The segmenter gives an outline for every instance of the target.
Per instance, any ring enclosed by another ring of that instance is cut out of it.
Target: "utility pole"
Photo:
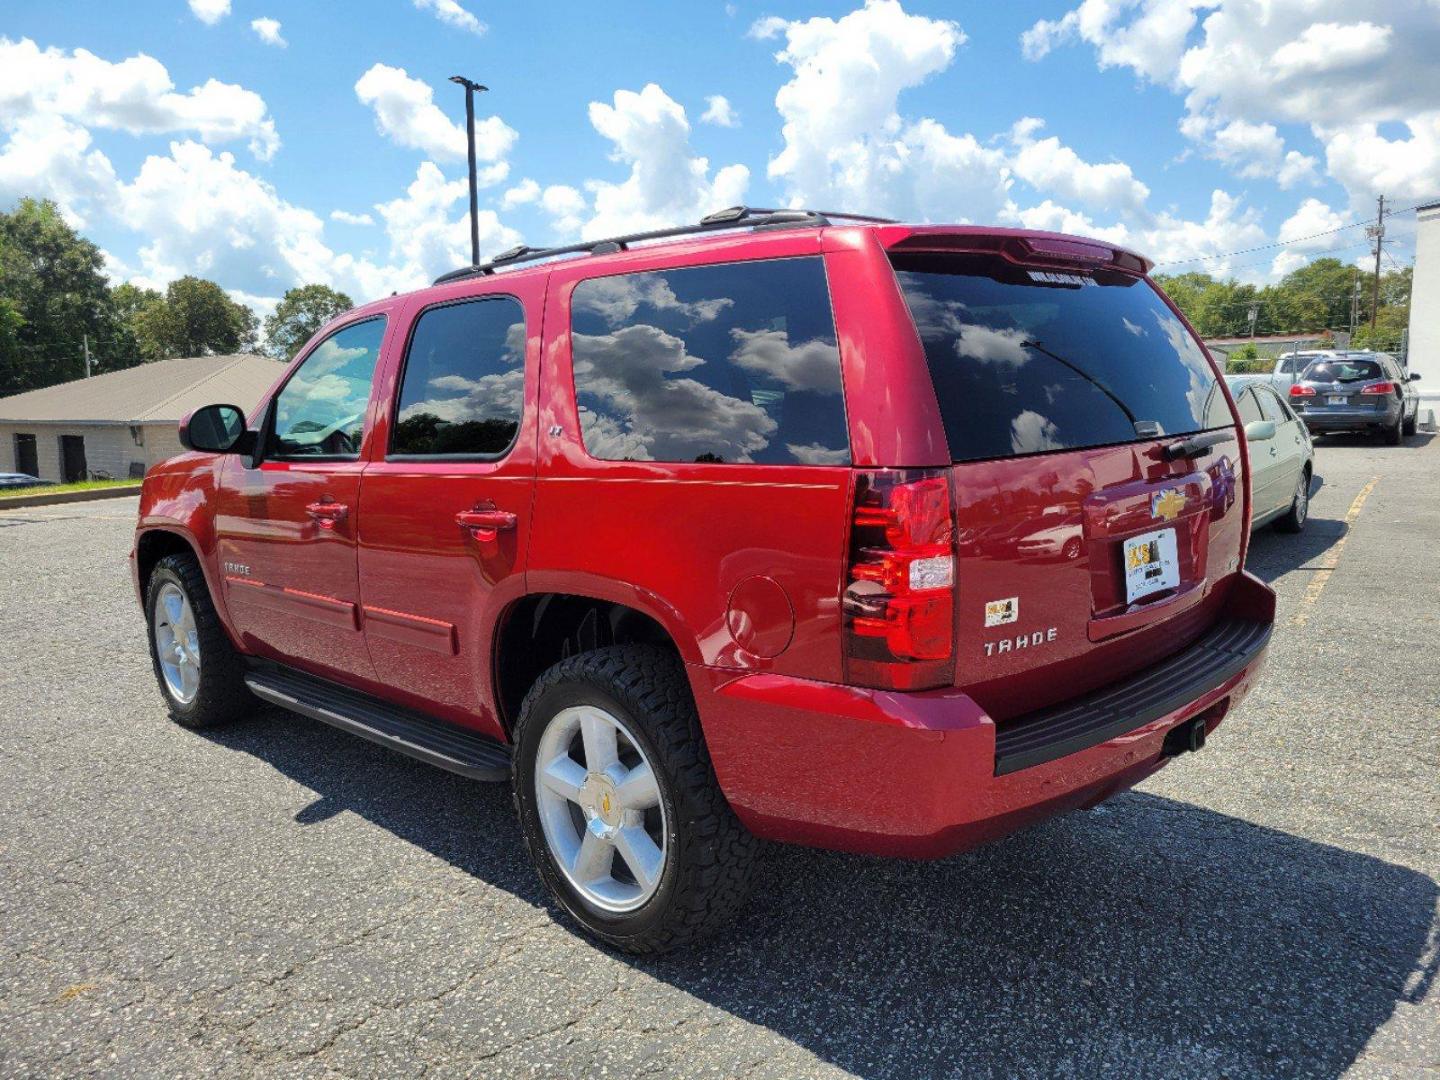
[[[472,265],[479,265],[478,200],[475,136],[474,97],[477,92],[486,92],[488,88],[460,75],[451,76],[450,81],[465,88],[466,115],[468,144],[468,156]]]
[[[1374,240],[1375,246],[1374,256],[1375,260],[1372,294],[1372,310],[1370,323],[1373,334],[1376,327],[1378,314],[1382,248],[1384,237],[1385,198],[1382,193],[1378,198],[1377,224],[1366,231]]]
[[[1359,301],[1362,289],[1358,267],[1353,269],[1353,288],[1351,296],[1349,328],[1350,335],[1353,337],[1358,320]]]
[[[88,334],[82,334],[82,339],[85,367],[85,378],[91,377],[91,359],[88,344]]]

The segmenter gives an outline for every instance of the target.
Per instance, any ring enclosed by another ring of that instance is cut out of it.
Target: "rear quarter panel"
[[[818,234],[813,229],[632,252],[605,260],[602,272],[585,261],[554,264],[546,306],[539,420],[539,460],[528,570],[528,591],[574,593],[622,602],[650,614],[672,635],[687,663],[796,674],[830,680],[840,679],[839,598],[851,470],[843,467],[619,461],[593,459],[584,448],[575,401],[570,336],[572,294],[578,282],[594,276],[724,262],[821,254]]]

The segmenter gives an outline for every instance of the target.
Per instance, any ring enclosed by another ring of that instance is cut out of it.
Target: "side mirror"
[[[1244,432],[1246,439],[1250,442],[1257,442],[1271,440],[1276,436],[1276,426],[1274,421],[1268,420],[1256,420],[1245,425]]]
[[[1409,373],[1407,381],[1412,382],[1421,381],[1421,373]]]
[[[189,450],[217,453],[228,453],[240,450],[247,434],[243,412],[236,406],[225,404],[204,406],[180,420],[178,435],[181,445]]]

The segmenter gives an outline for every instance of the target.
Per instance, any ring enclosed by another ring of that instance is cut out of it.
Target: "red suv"
[[[1203,740],[1254,685],[1273,625],[1274,593],[1243,570],[1250,511],[1248,452],[1223,380],[1177,309],[1147,280],[1148,261],[1106,243],[1028,231],[905,225],[842,215],[734,208],[692,226],[544,251],[520,250],[342,315],[315,337],[249,419],[227,404],[202,408],[180,425],[186,452],[147,474],[132,560],[158,678],[173,718],[191,728],[236,718],[261,698],[469,777],[510,781],[523,834],[542,877],[564,909],[599,938],[634,952],[656,952],[698,937],[739,906],[760,838],[887,855],[935,858],[1126,789]]]

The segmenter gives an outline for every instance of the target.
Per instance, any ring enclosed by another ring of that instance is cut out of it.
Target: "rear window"
[[[850,461],[839,356],[824,267],[815,257],[685,268],[591,279],[578,284],[571,298],[574,379],[583,441],[591,456],[609,460],[846,465]]]
[[[1159,434],[1178,435],[1234,423],[1214,371],[1197,341],[1148,283],[1114,271],[1046,271],[1024,268],[988,257],[914,254],[893,257],[897,276],[925,350],[953,461],[980,460],[1129,442]]]
[[[1384,374],[1379,363],[1372,360],[1350,360],[1327,360],[1312,364],[1304,371],[1302,378],[1307,381],[1328,382],[1349,382],[1384,378]]]

